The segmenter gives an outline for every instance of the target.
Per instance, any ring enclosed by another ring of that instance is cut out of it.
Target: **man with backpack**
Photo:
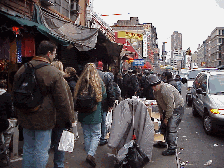
[[[52,130],[55,126],[63,128],[70,128],[74,119],[74,112],[71,105],[73,103],[69,98],[69,94],[67,90],[65,80],[64,80],[61,72],[56,68],[50,65],[56,55],[56,45],[48,41],[42,41],[39,45],[37,52],[38,56],[35,56],[31,61],[24,65],[19,69],[15,75],[14,79],[13,88],[13,101],[15,106],[18,110],[18,123],[23,129],[24,140],[23,151],[23,167],[35,167],[37,168],[42,167],[46,167],[49,158],[48,151],[50,147],[51,141],[51,136]],[[28,92],[31,88],[30,92],[34,92],[30,95],[26,94],[27,101],[32,102],[28,104],[19,99],[25,95],[21,94]],[[39,97],[36,96],[31,98],[31,95],[35,95],[38,90],[39,87]],[[36,85],[34,90],[29,84]],[[30,71],[33,72],[33,68],[35,69],[34,74],[29,74]],[[27,78],[32,79],[27,81]],[[33,107],[29,104],[34,104]],[[31,101],[37,102],[36,104]]]

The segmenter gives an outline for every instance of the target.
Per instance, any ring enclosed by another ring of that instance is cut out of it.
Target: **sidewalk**
[[[79,137],[80,137],[77,142],[76,140],[75,147],[73,153],[67,153],[66,151],[65,164],[65,168],[91,168],[91,166],[85,161],[86,155],[83,142],[84,142],[83,137],[82,129],[79,123],[78,125]],[[177,168],[176,160],[176,156],[162,156],[161,154],[164,149],[160,149],[154,148],[153,151],[151,161],[143,168]],[[112,157],[108,157],[107,153],[112,153],[112,150],[105,145],[106,146],[99,146],[96,153],[96,164],[97,164],[96,168],[113,168],[114,166],[114,158]],[[11,165],[7,168],[22,168],[22,161],[20,160],[21,161],[16,161],[11,163]],[[51,151],[48,163],[47,168],[53,168],[53,151]]]

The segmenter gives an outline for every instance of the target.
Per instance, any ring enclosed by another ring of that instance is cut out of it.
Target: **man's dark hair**
[[[172,79],[172,73],[170,72],[165,72],[164,76],[165,75],[166,78],[167,76],[167,80]]]
[[[52,52],[58,47],[53,43],[49,41],[42,41],[39,45],[37,52],[37,53],[38,56],[42,55],[46,55],[49,51]]]
[[[135,70],[132,71],[133,74],[137,74],[137,71]]]

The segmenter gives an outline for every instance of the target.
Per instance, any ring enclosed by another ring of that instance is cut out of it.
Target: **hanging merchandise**
[[[22,50],[21,49],[22,45],[21,40],[16,37],[16,41],[17,53],[16,51],[17,57],[17,63],[22,63]]]
[[[12,27],[12,31],[17,35],[21,33],[20,32],[19,27]]]

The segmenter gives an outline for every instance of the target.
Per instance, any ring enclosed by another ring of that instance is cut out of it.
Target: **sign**
[[[125,38],[134,39],[143,40],[143,35],[141,34],[134,33],[130,32],[120,31],[118,33],[118,38]]]
[[[133,62],[133,66],[144,66],[144,59],[135,59]]]

